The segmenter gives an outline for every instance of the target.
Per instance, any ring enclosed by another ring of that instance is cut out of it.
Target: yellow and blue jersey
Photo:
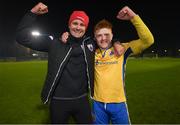
[[[126,101],[125,90],[125,69],[127,57],[130,55],[135,55],[140,53],[145,49],[152,45],[154,41],[153,35],[151,33],[147,27],[143,22],[139,16],[137,14],[131,21],[132,23],[135,27],[137,31],[139,38],[139,39],[131,41],[126,43],[122,43],[122,44],[125,48],[125,52],[122,56],[118,57],[114,55],[114,51],[113,47],[110,48],[106,50],[97,49],[95,55],[95,71],[94,90],[94,95],[93,99],[100,102],[109,103],[117,103],[124,102]]]

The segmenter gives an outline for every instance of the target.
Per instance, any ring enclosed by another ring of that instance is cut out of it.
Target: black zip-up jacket
[[[44,104],[46,104],[50,100],[57,85],[59,79],[60,79],[62,72],[62,70],[66,64],[71,54],[72,48],[71,44],[64,44],[61,40],[57,39],[52,40],[47,34],[47,36],[43,35],[37,36],[39,37],[32,36],[31,31],[32,33],[32,25],[35,21],[37,17],[37,15],[32,13],[33,12],[28,12],[23,18],[18,26],[17,30],[16,41],[20,44],[31,49],[44,52],[48,52],[48,69],[44,85],[41,94],[41,98]],[[82,42],[82,47],[86,64],[86,69],[88,81],[88,87],[89,87],[91,91],[90,92],[92,98],[93,96],[93,91],[94,85],[93,87],[94,77],[94,59],[95,45],[93,40],[89,37],[83,37]],[[74,41],[70,41],[70,43],[72,42]],[[71,40],[73,39],[68,39]]]

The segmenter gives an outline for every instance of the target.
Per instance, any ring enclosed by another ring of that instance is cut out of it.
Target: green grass
[[[127,102],[132,124],[149,124],[153,123],[160,124],[166,124],[175,123],[180,124],[180,93],[179,95],[180,87],[180,59],[166,58],[160,59],[129,59],[127,64],[126,75],[126,90],[128,98]],[[49,119],[48,106],[42,105],[40,98],[40,94],[46,73],[47,67],[47,61],[31,61],[29,62],[0,62],[0,123],[12,124],[13,123],[21,124],[30,123],[30,124],[37,123],[41,124],[45,123],[49,123]]]
[[[34,62],[36,61],[32,62],[18,62],[0,63],[0,123],[9,123],[7,124],[16,123],[48,123],[49,119],[48,118],[48,114],[47,106],[42,105],[40,98],[40,94],[42,86],[44,81],[46,69],[47,62],[42,61]]]
[[[126,78],[127,76],[126,86],[128,101],[129,110],[132,122],[137,124],[139,123],[143,123],[145,124],[150,123],[163,124],[178,123],[180,124],[180,93],[179,95],[180,87],[180,59],[170,59],[166,58],[164,59],[143,59],[129,60],[128,64],[127,65],[127,71]]]

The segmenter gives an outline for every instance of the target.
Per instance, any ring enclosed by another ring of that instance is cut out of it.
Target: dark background
[[[105,1],[99,0],[42,0],[42,2],[48,6],[49,13],[42,16],[37,20],[35,27],[43,33],[49,34],[57,37],[63,32],[68,30],[67,26],[69,17],[73,10],[84,10],[90,16],[90,21],[87,34],[89,35],[93,35],[93,26],[100,20],[104,18],[108,20],[113,23],[114,29],[114,36],[122,40],[123,41],[127,41],[138,38],[135,29],[129,21],[120,21],[115,18],[119,10],[126,5],[128,6],[138,14],[141,15],[140,16],[149,28],[154,35],[155,43],[147,52],[154,51],[160,55],[164,56],[164,50],[167,50],[168,55],[176,57],[179,54],[180,44],[179,38],[180,34],[180,19],[179,6],[178,1],[169,0],[165,1],[139,0],[103,0]],[[16,28],[21,19],[27,11],[31,9],[35,5],[40,1],[36,0],[26,0],[22,1],[18,0],[15,1],[11,0],[1,0],[0,3],[0,57],[12,57],[20,55],[25,51],[20,51],[19,45],[15,42],[15,34]]]

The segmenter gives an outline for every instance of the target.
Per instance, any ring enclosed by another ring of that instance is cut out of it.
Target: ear
[[[113,34],[112,32],[111,41],[113,38]]]

